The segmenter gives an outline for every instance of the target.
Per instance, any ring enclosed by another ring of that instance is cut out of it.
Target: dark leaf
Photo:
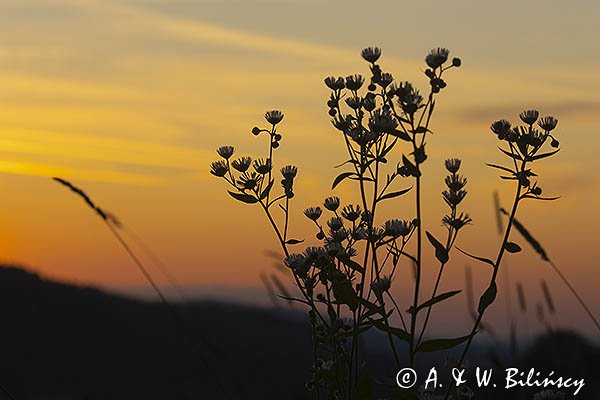
[[[398,197],[405,194],[411,190],[412,188],[413,187],[409,187],[409,188],[394,192],[387,193],[379,197],[378,201],[381,201],[385,199],[389,199],[393,198]]]
[[[560,196],[552,197],[543,197],[528,195],[524,195],[526,196],[522,196],[523,199],[528,198],[537,200],[552,201],[560,199]]]
[[[410,341],[411,337],[409,333],[400,328],[398,328],[392,327],[382,322],[378,321],[372,321],[375,326],[375,327],[384,332],[389,333],[403,341],[410,343]]]
[[[395,130],[391,135],[395,136],[401,139],[402,140],[409,142],[412,140],[410,136],[405,132],[400,130]]]
[[[510,173],[514,173],[515,172],[506,167],[494,164],[486,163],[487,166],[502,170]]]
[[[461,344],[467,341],[472,335],[468,335],[462,337],[450,339],[435,339],[423,342],[417,347],[416,352],[432,352],[444,350],[452,348]]]
[[[243,193],[239,193],[233,192],[228,190],[228,193],[234,198],[242,202],[249,204],[253,204],[258,202],[259,200],[255,197],[252,195],[247,194]]]
[[[342,163],[335,166],[334,167],[334,168],[338,168],[341,167],[346,164],[350,163],[355,165],[358,164],[358,161],[351,159],[352,160],[348,160]]]
[[[427,237],[434,248],[435,248],[436,252],[436,257],[440,263],[444,264],[448,262],[449,258],[448,252],[444,245],[437,240],[430,232],[426,231],[426,233]]]
[[[555,154],[561,150],[559,149],[553,151],[533,156],[530,158],[532,161],[539,160],[544,158],[549,157]]]
[[[285,242],[285,243],[291,245],[293,245],[298,244],[304,242],[304,240],[292,239],[290,239]]]
[[[411,132],[418,134],[429,132],[431,131],[425,127],[421,126],[420,126],[416,128]]]
[[[348,257],[341,257],[343,258],[338,258],[340,262],[347,266],[351,269],[361,273],[364,272],[364,268],[358,263]]]
[[[484,312],[494,301],[496,297],[497,291],[496,283],[492,281],[492,283],[486,290],[482,296],[481,296],[478,308],[478,311],[480,314]]]
[[[493,261],[489,259],[483,257],[479,257],[466,252],[461,249],[457,247],[456,247],[460,252],[476,260],[483,262],[492,266],[493,267],[495,267],[495,265]]]
[[[332,189],[333,189],[340,183],[345,179],[351,176],[356,175],[354,172],[346,172],[342,173],[335,178],[333,183],[332,185]]]
[[[384,313],[384,308],[368,301],[360,297],[358,297],[358,299],[359,303],[369,310],[370,314],[379,314],[383,315]]]
[[[522,249],[519,245],[513,242],[506,242],[505,246],[504,246],[506,251],[507,251],[510,253],[517,253],[521,251]]]
[[[460,290],[455,290],[438,295],[431,299],[423,303],[417,307],[417,312],[422,309],[433,306],[435,304],[445,300],[458,294],[462,291]]]

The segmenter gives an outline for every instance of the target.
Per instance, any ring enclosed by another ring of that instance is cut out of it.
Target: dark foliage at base
[[[0,267],[0,384],[18,400],[171,399],[307,399],[311,396],[302,386],[308,377],[312,357],[308,322],[302,314],[288,311],[268,310],[207,301],[176,306],[186,325],[178,327],[163,304],[138,301],[106,293],[96,289],[53,282],[15,267]],[[508,367],[531,368],[586,379],[587,386],[576,398],[596,400],[597,384],[592,375],[600,360],[599,350],[574,333],[553,333],[538,339],[515,362],[499,361],[509,350],[477,344],[469,358],[469,365],[500,370]],[[366,360],[369,372],[393,382],[396,371],[393,359],[385,347],[386,337],[374,331],[365,336],[365,344],[371,356]],[[423,358],[419,366],[420,375],[433,366],[441,368],[445,360],[459,357],[460,348]],[[512,399],[531,399],[533,391],[516,389],[509,392],[502,390],[479,392],[474,398],[496,399],[505,398],[508,393]],[[219,388],[218,381],[224,384],[228,397]]]

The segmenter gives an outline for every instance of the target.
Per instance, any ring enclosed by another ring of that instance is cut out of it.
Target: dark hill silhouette
[[[106,293],[93,288],[63,284],[41,278],[37,275],[15,267],[0,267],[0,384],[17,399],[201,399],[222,398],[216,380],[217,373],[231,398],[296,399],[305,398],[303,385],[308,369],[311,351],[308,327],[300,315],[206,301],[177,307],[179,313],[185,317],[185,334],[162,304],[139,301]],[[204,338],[216,349],[211,352],[200,338]]]

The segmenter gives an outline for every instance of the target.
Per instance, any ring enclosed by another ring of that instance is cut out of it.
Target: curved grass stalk
[[[111,233],[117,240],[158,296],[160,300],[172,317],[179,330],[184,333],[190,345],[193,345],[195,351],[200,353],[200,348],[194,345],[192,337],[186,328],[184,321],[175,308],[170,303],[147,269],[135,253],[115,228],[115,226],[120,226],[120,222],[111,214],[107,212],[94,203],[92,199],[82,190],[71,183],[63,179],[54,177],[53,180],[66,187],[84,200],[89,207],[101,218]],[[214,375],[217,390],[230,399],[232,398],[219,376],[214,372],[214,368],[210,367],[202,355],[200,358],[203,368]],[[203,336],[199,336],[202,341],[204,346],[216,352],[215,346],[207,341]]]

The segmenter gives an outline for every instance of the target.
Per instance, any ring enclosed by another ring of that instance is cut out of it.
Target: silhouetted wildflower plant
[[[498,255],[495,260],[463,253],[492,267],[490,284],[480,299],[474,326],[467,336],[448,339],[424,339],[432,308],[458,294],[460,290],[437,293],[444,271],[460,231],[471,223],[471,217],[459,207],[467,195],[467,179],[460,174],[461,160],[454,158],[446,160],[445,167],[448,172],[442,197],[449,209],[442,221],[446,237],[441,241],[422,226],[422,167],[427,159],[427,139],[431,131],[429,127],[439,94],[447,85],[445,78],[448,71],[462,65],[459,58],[449,59],[449,50],[442,48],[433,49],[425,58],[427,66],[424,72],[430,82],[425,96],[409,82],[398,81],[378,64],[382,50],[370,47],[362,50],[362,57],[369,64],[370,78],[356,74],[345,77],[327,77],[324,82],[331,92],[327,103],[333,126],[340,132],[349,158],[341,165],[347,169],[334,179],[332,189],[347,180],[356,182],[360,204],[344,204],[337,196],[327,197],[321,205],[307,208],[303,214],[315,224],[318,246],[307,247],[303,252],[292,252],[291,247],[303,241],[288,238],[289,212],[297,170],[294,165],[280,168],[282,193],[276,196],[273,155],[283,137],[277,130],[284,117],[280,111],[269,111],[265,115],[269,128],[253,127],[252,134],[267,137],[268,156],[253,161],[249,156],[232,159],[235,150],[229,145],[217,150],[222,159],[211,164],[211,173],[225,180],[230,187],[229,194],[241,202],[260,205],[276,234],[285,255],[284,263],[293,277],[301,296],[292,299],[307,306],[312,329],[314,357],[313,374],[306,386],[319,397],[348,399],[371,398],[373,381],[366,374],[360,350],[360,335],[374,327],[385,333],[398,367],[403,367],[396,347],[403,341],[409,350],[408,365],[413,366],[418,353],[444,350],[466,343],[460,362],[461,365],[486,311],[496,298],[496,277],[505,252],[516,253],[521,247],[509,240],[518,205],[525,200],[552,200],[542,196],[542,191],[531,168],[532,164],[555,154],[559,149],[545,152],[547,144],[557,149],[558,143],[553,133],[558,121],[552,117],[540,118],[536,110],[525,111],[519,116],[524,125],[516,126],[505,120],[495,121],[490,127],[501,143],[500,149],[509,159],[509,166],[488,164],[503,171],[502,179],[515,180],[516,194]],[[415,277],[410,307],[399,305],[392,292],[395,277],[403,259],[414,268]],[[412,191],[415,197],[416,214],[382,221],[377,218],[378,207]],[[440,266],[433,292],[422,301],[423,244],[426,237]],[[271,210],[276,203],[283,212],[282,222],[278,224]],[[400,326],[392,326],[392,316],[399,321]],[[392,164],[391,157],[400,161]]]

